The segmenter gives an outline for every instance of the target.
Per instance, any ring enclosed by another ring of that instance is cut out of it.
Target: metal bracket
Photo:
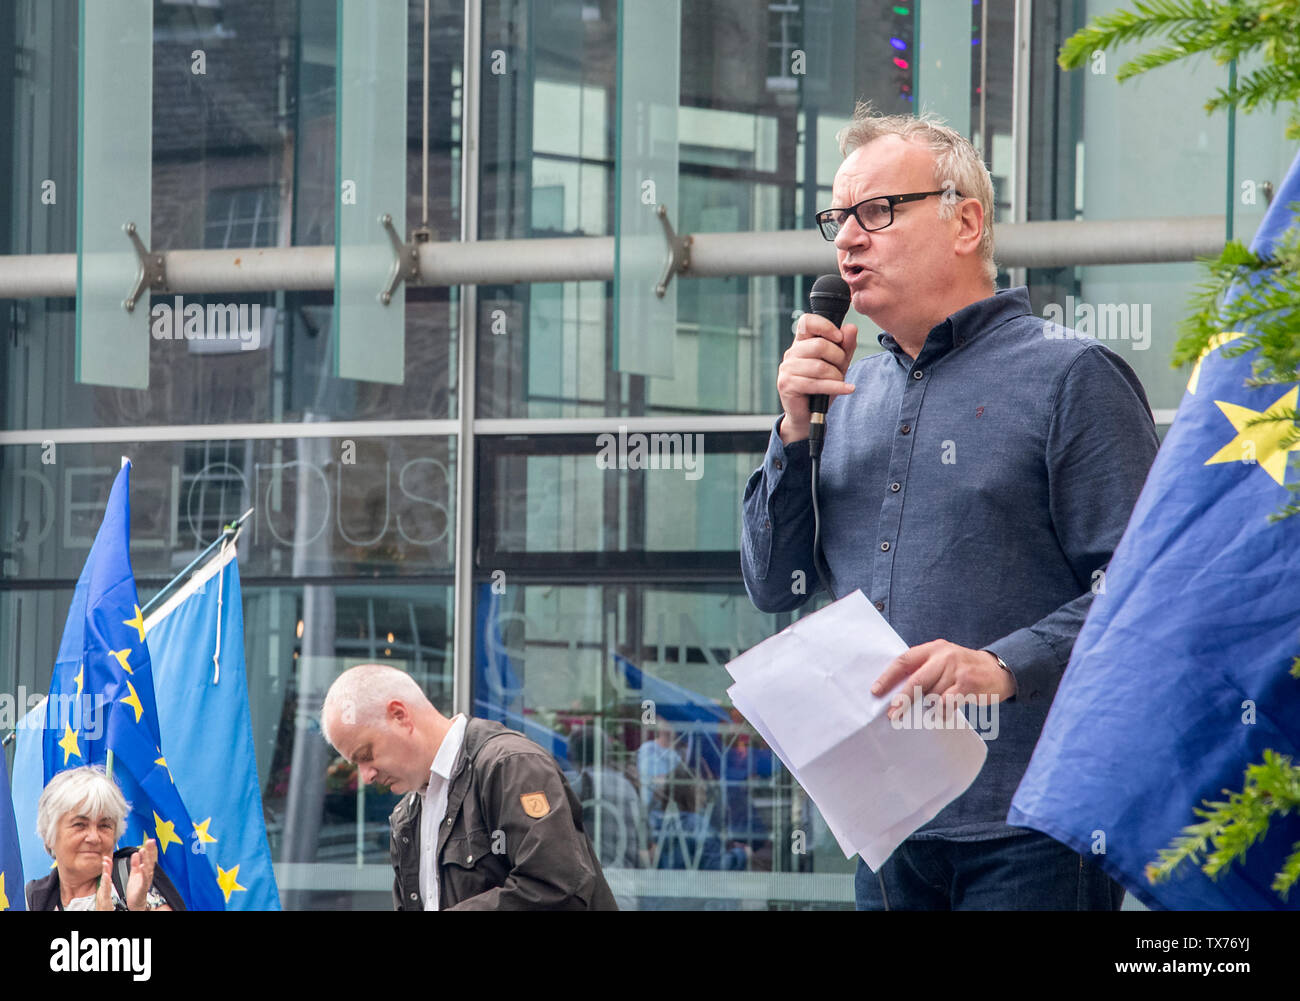
[[[431,238],[431,233],[426,229],[413,232],[414,239],[409,243],[403,243],[393,225],[391,214],[384,213],[379,220],[388,234],[393,247],[395,260],[386,286],[379,296],[382,304],[389,305],[398,286],[402,281],[411,282],[419,278],[420,274],[417,243],[426,242]]]
[[[123,225],[123,229],[132,243],[139,262],[139,269],[133,288],[123,303],[124,308],[128,313],[133,312],[136,304],[144,293],[147,287],[161,291],[166,288],[166,272],[164,255],[160,253],[151,253],[141,240],[134,222],[128,222]]]
[[[668,219],[667,205],[657,204],[656,213],[661,222],[669,249],[669,256],[663,273],[655,289],[656,296],[662,298],[666,295],[668,286],[674,274],[686,272],[690,266],[690,249],[694,238],[690,235],[679,236]]]

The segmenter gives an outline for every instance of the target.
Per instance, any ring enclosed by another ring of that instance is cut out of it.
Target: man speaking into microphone
[[[837,598],[860,588],[911,648],[880,675],[872,691],[986,697],[1000,714],[984,767],[970,788],[902,844],[876,875],[858,861],[856,896],[859,909],[1118,909],[1124,892],[1087,859],[1040,833],[1006,824],[1007,809],[1030,758],[1080,627],[1159,446],[1151,412],[1138,377],[1120,357],[1094,340],[1062,337],[1033,315],[1025,287],[995,291],[992,181],[982,159],[967,139],[932,119],[876,115],[862,105],[839,137],[844,160],[833,181],[832,207],[816,215],[822,235],[832,242],[855,309],[880,326],[883,351],[851,364],[859,331],[810,313],[802,316],[776,377],[782,409],[762,465],[749,479],[744,496],[742,567],[749,595],[757,607],[770,613],[798,608],[819,584]],[[815,570],[809,397],[829,396],[818,490],[824,575]]]

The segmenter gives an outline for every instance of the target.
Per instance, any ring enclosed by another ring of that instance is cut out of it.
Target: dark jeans
[[[859,860],[854,884],[858,910],[1119,910],[1125,891],[1089,859],[1041,833],[1036,833],[979,841],[905,840],[875,875]]]

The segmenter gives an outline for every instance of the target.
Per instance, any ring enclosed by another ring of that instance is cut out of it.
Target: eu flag
[[[241,592],[235,546],[231,543],[192,577],[182,589],[146,618],[145,627],[154,675],[162,736],[172,775],[196,821],[187,848],[206,857],[214,866],[227,910],[280,910],[280,903],[267,837],[254,750],[245,669]]]
[[[138,845],[153,837],[158,843],[159,862],[192,910],[224,910],[223,896],[208,856],[190,851],[194,826],[178,791],[163,748],[144,624],[129,558],[129,461],[115,478],[103,520],[77,585],[51,681],[44,732],[44,782],[68,768],[107,763],[112,752],[112,773],[131,808],[124,843]]]
[[[1249,424],[1257,415],[1295,410],[1300,384],[1245,386],[1256,351],[1225,358],[1222,346],[1236,336],[1228,332],[1199,362],[1080,634],[1037,747],[1009,811],[1008,823],[1039,829],[1092,859],[1150,907],[1177,909],[1258,909],[1300,906],[1294,894],[1288,906],[1270,885],[1300,835],[1300,816],[1274,817],[1267,836],[1215,879],[1187,860],[1166,881],[1150,884],[1143,871],[1186,827],[1198,821],[1192,810],[1242,787],[1246,766],[1263,762],[1266,748],[1300,761],[1300,684],[1288,671],[1300,648],[1300,516],[1271,522],[1268,516],[1291,499],[1285,484],[1297,481],[1300,444],[1286,444],[1286,423]],[[1300,161],[1297,156],[1251,246],[1264,257],[1293,219],[1291,205],[1300,200]]]
[[[0,911],[12,910],[19,911],[25,910],[25,886],[18,833],[9,785],[8,774],[0,751]]]

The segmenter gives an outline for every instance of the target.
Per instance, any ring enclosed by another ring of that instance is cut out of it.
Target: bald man
[[[390,817],[395,909],[399,910],[617,910],[616,904],[582,824],[582,807],[551,755],[526,737],[493,721],[441,715],[408,674],[383,664],[355,666],[342,674],[329,689],[321,712],[322,732],[333,747],[357,767],[362,781],[386,786],[404,796]]]

